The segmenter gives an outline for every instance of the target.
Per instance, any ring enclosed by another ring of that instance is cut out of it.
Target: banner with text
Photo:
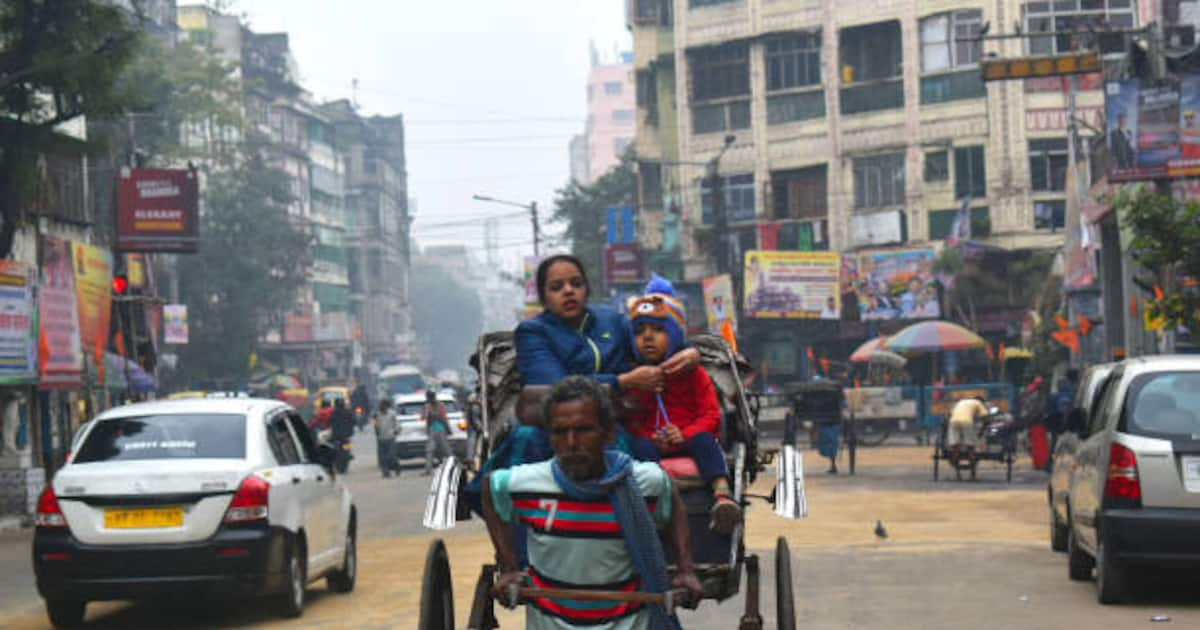
[[[731,277],[728,273],[703,279],[702,283],[708,331],[714,334],[720,335],[725,322],[729,322],[735,333],[737,329],[736,304]]]
[[[110,252],[102,248],[71,240],[72,256],[81,341],[85,353],[93,358],[94,362],[98,365],[107,346],[110,328],[112,285],[112,257]]]
[[[199,237],[198,190],[196,175],[193,171],[181,169],[142,169],[125,167],[121,169],[117,187],[117,249],[124,251],[161,252],[197,252]]]
[[[859,303],[860,318],[864,320],[882,320],[936,318],[940,316],[940,305],[932,271],[934,256],[933,250],[908,250],[867,254],[858,257],[857,280],[854,287]]]
[[[39,354],[39,384],[42,389],[73,389],[79,387],[82,381],[82,362],[81,339],[71,247],[68,241],[44,235],[42,243],[43,258],[38,298],[39,332],[38,340]]]
[[[1109,154],[1108,180],[1115,182],[1171,177],[1200,176],[1200,75],[1185,75],[1177,82],[1150,84],[1134,79],[1106,83],[1106,138]]]
[[[809,252],[753,250],[745,253],[744,282],[744,316],[754,318],[807,318],[838,319],[840,314],[839,276],[841,255],[835,252]]]
[[[22,263],[10,260],[0,260],[0,383],[27,383],[33,381],[36,375],[35,358],[36,345],[33,340],[33,301],[29,269]]]

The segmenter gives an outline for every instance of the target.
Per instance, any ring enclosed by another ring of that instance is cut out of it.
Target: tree
[[[181,299],[189,308],[189,343],[180,350],[181,367],[190,380],[242,384],[250,373],[249,356],[256,351],[261,334],[268,325],[281,323],[278,315],[293,306],[297,291],[306,281],[311,262],[310,251],[311,238],[306,231],[296,226],[286,210],[292,199],[287,175],[268,165],[264,146],[247,145],[239,167],[211,169],[205,182],[202,206],[203,230],[199,253],[186,258],[179,266]]]
[[[1164,320],[1164,330],[1173,332],[1180,324],[1194,328],[1200,320],[1200,293],[1182,290],[1180,280],[1184,278],[1200,279],[1200,203],[1194,200],[1176,201],[1172,196],[1159,193],[1148,187],[1139,185],[1116,193],[1111,199],[1111,204],[1117,213],[1122,227],[1130,231],[1132,237],[1128,250],[1131,256],[1151,274],[1151,278],[1137,281],[1155,296],[1149,302],[1151,315]]]
[[[469,355],[474,352],[478,336],[483,332],[483,311],[478,293],[472,288],[464,285],[453,275],[441,267],[418,263],[411,270],[410,298],[414,332],[428,367],[435,369],[459,369],[466,365]]]
[[[634,169],[634,159],[632,151],[628,151],[622,157],[619,163],[590,185],[585,186],[573,181],[556,193],[554,213],[551,220],[566,225],[565,236],[573,254],[580,258],[589,273],[594,277],[601,273],[603,266],[603,246],[605,239],[606,209],[632,205],[635,199],[637,179]]]
[[[933,269],[939,277],[948,278],[943,295],[942,310],[944,315],[958,320],[971,329],[978,329],[978,312],[988,308],[1031,308],[1039,311],[1046,301],[1047,282],[1053,261],[1053,255],[1045,252],[991,254],[985,253],[979,256],[968,256],[961,247],[946,247],[934,262]]]
[[[85,116],[114,116],[126,112],[129,93],[123,90],[118,79],[141,42],[137,15],[95,0],[7,0],[0,4],[0,118],[6,123],[0,126],[0,243],[0,258],[10,254],[15,233],[39,184],[38,156],[55,142],[55,126]]]

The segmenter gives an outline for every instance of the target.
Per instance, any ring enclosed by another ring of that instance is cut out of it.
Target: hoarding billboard
[[[758,318],[805,318],[838,319],[840,315],[839,275],[841,263],[840,255],[835,252],[811,252],[752,250],[745,253],[744,293],[745,299],[743,309],[745,317]]]
[[[197,251],[199,238],[198,189],[196,175],[193,171],[178,169],[142,169],[125,167],[121,169],[117,186],[117,249],[124,251],[188,253]]]

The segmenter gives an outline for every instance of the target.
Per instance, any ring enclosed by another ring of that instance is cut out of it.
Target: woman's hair
[[[590,284],[588,280],[584,266],[578,258],[572,255],[566,254],[559,254],[544,259],[539,265],[536,271],[536,281],[539,300],[544,306],[546,285],[548,274],[550,267],[559,262],[567,262],[573,264],[578,270],[583,279],[585,288],[590,296]]]

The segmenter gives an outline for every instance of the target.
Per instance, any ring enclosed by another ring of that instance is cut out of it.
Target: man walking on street
[[[399,476],[400,470],[393,452],[395,433],[395,419],[391,411],[391,401],[385,398],[379,402],[378,410],[371,416],[377,442],[377,450],[378,464],[383,477],[389,477],[394,472]]]
[[[483,511],[500,572],[492,592],[506,604],[511,586],[602,591],[634,591],[661,594],[675,587],[685,589],[692,598],[704,591],[693,569],[685,505],[667,474],[655,463],[633,461],[627,455],[605,447],[612,442],[617,428],[607,390],[588,377],[570,376],[559,382],[547,397],[543,411],[554,459],[492,472],[483,486]],[[595,601],[533,596],[527,602],[525,627],[534,630],[554,630],[579,627],[600,630],[667,630],[681,628],[674,612],[661,604]],[[517,522],[528,528],[528,566],[522,570],[512,539]],[[669,581],[665,554],[657,532],[664,529],[677,561],[675,578]]]
[[[422,475],[429,476],[435,459],[439,465],[446,457],[452,456],[448,441],[449,427],[445,405],[438,401],[434,391],[430,390],[426,392],[426,401],[423,411],[423,419],[426,424],[427,436],[425,469]]]

